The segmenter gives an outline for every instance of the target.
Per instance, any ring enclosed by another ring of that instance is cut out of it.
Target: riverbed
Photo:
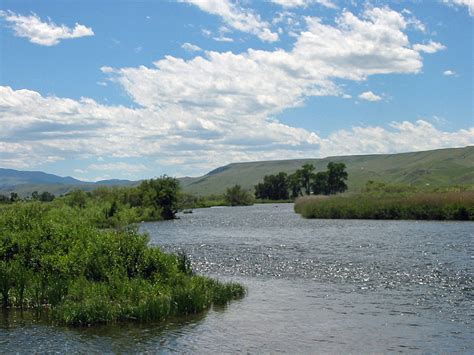
[[[191,214],[181,214],[179,220],[141,224],[141,230],[150,234],[150,243],[172,252],[182,251],[190,256],[194,271],[221,279],[241,282],[248,288],[248,295],[242,299],[195,316],[170,320],[164,323],[142,325],[128,324],[79,329],[51,326],[29,315],[13,312],[0,316],[0,351],[13,352],[39,351],[120,352],[147,351],[207,353],[272,352],[312,353],[317,352],[469,352],[474,350],[473,305],[474,222],[331,220],[307,220],[294,213],[292,204],[266,204],[246,207],[232,207],[197,209]]]

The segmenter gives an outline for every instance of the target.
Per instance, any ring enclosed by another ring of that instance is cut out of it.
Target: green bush
[[[207,308],[213,303],[224,303],[244,295],[245,291],[241,285],[223,283],[193,274],[187,257],[165,253],[148,245],[148,237],[139,233],[135,227],[123,226],[117,229],[98,229],[95,220],[97,209],[87,205],[83,207],[66,204],[59,205],[57,199],[47,205],[39,202],[17,203],[2,209],[0,217],[0,295],[3,308],[51,308],[53,318],[60,323],[71,325],[86,325],[128,320],[144,321],[160,320],[169,316],[199,312]]]

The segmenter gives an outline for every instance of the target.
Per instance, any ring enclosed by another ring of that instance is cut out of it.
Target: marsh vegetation
[[[308,196],[300,198],[295,201],[294,210],[306,218],[354,219],[395,219],[418,220],[474,220],[474,191],[421,191],[408,188],[404,189],[401,187],[397,188],[388,186],[386,191],[366,191],[361,193],[333,196]]]

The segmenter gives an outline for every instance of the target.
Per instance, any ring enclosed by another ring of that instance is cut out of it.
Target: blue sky
[[[113,178],[137,179],[163,175],[200,175],[216,167],[232,162],[357,154],[390,153],[472,145],[474,141],[473,103],[473,28],[474,0],[392,1],[292,0],[253,1],[246,0],[120,1],[5,1],[0,2],[0,166],[26,170],[38,170],[90,180]]]

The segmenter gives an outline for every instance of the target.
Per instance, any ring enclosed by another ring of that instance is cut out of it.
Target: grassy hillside
[[[420,152],[395,154],[349,156],[331,157],[320,159],[307,159],[238,163],[234,163],[214,170],[204,176],[196,178],[185,178],[180,181],[186,192],[202,195],[217,194],[224,193],[227,187],[239,184],[245,188],[253,191],[254,185],[261,181],[265,175],[272,174],[282,171],[291,173],[306,163],[312,163],[318,172],[325,170],[329,161],[346,163],[349,176],[349,191],[355,191],[363,188],[368,180],[372,180],[390,183],[410,184],[415,186],[428,185],[432,186],[467,185],[474,185],[474,146],[469,147],[444,149]]]

